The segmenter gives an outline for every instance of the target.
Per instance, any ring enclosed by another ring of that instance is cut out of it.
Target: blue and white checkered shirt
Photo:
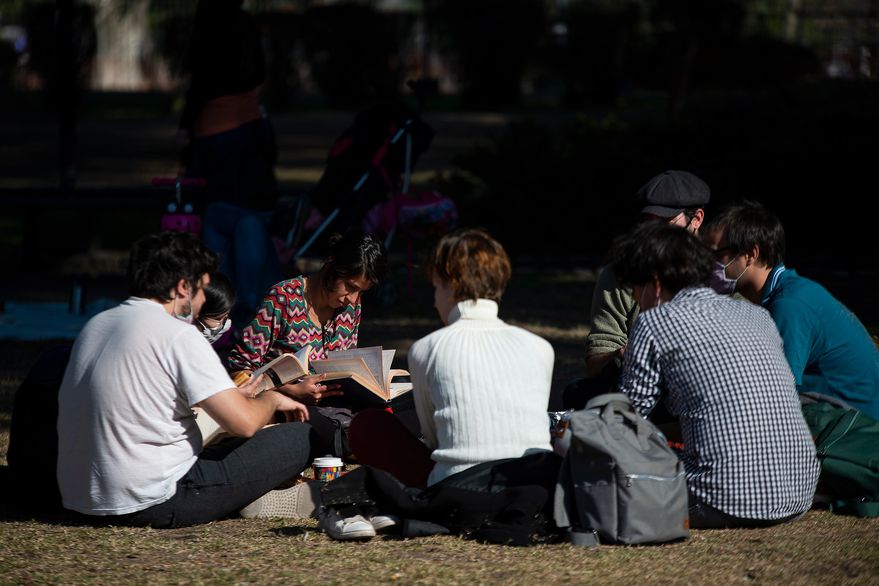
[[[803,512],[811,506],[819,471],[813,440],[802,413],[794,379],[784,355],[780,336],[768,312],[755,304],[720,295],[707,288],[689,288],[681,291],[670,301],[641,314],[631,330],[619,390],[629,395],[640,414],[648,415],[662,395],[670,414],[679,417],[684,444],[682,457],[690,490],[702,501],[730,515],[740,518],[774,520]]]

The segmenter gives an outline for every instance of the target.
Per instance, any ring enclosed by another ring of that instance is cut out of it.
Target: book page
[[[413,384],[410,382],[391,382],[390,385],[389,395],[389,399],[392,399],[400,395],[413,389]]]
[[[195,407],[193,410],[197,426],[202,436],[202,443],[203,447],[213,443],[226,433],[222,428],[209,414],[199,407]]]
[[[385,385],[383,388],[390,388],[391,382],[391,377],[390,373],[394,355],[395,355],[395,349],[388,350],[382,350],[382,379]]]
[[[262,390],[269,390],[303,377],[308,374],[308,355],[309,347],[305,346],[295,354],[284,354],[278,357],[256,370],[251,376],[254,377],[264,374],[266,375]]]
[[[332,351],[328,352],[327,359],[321,362],[334,362],[338,360],[344,360],[362,358],[372,377],[381,389],[386,389],[385,370],[383,366],[383,353],[381,345],[371,347]],[[332,367],[331,370],[335,371],[342,370],[347,370],[347,367]]]
[[[388,398],[392,399],[400,395],[413,389],[413,384],[409,381],[398,381],[396,382],[390,382],[389,387]],[[398,377],[409,377],[410,375],[409,371],[402,369],[391,369],[389,372],[389,378],[392,380]]]
[[[371,372],[365,361],[361,356],[356,358],[336,359],[330,359],[315,361],[311,363],[316,374],[331,373],[355,373],[374,384],[378,386],[376,379]]]

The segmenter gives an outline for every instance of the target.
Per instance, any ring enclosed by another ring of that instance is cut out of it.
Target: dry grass
[[[30,519],[7,503],[0,504],[0,584],[262,584],[275,583],[530,584],[538,582],[624,584],[722,584],[752,582],[779,584],[879,584],[879,519],[857,519],[815,510],[798,523],[760,530],[693,531],[690,539],[684,543],[635,548],[604,546],[583,550],[563,544],[519,548],[481,544],[456,537],[437,537],[402,540],[391,536],[364,543],[334,542],[318,531],[313,521],[233,519],[192,528],[165,530],[115,527],[101,528],[78,526],[63,518]],[[588,273],[567,271],[554,273],[517,273],[502,306],[503,318],[550,338],[556,350],[555,391],[578,372],[584,323],[591,291]],[[393,308],[370,308],[363,325],[362,343],[399,347],[399,359],[405,365],[405,352],[411,342],[437,326],[429,290],[419,283],[411,301],[404,296]],[[4,464],[12,393],[42,345],[2,343],[0,365],[0,464]]]
[[[364,543],[335,542],[316,530],[314,521],[264,520],[228,520],[199,527],[173,530],[81,527],[42,522],[8,520],[0,523],[0,581],[7,583],[81,583],[218,584],[319,583],[528,584],[537,582],[630,584],[634,582],[668,584],[723,584],[752,581],[781,584],[875,584],[879,578],[879,520],[858,520],[813,510],[800,522],[787,526],[756,530],[694,531],[686,543],[634,548],[607,546],[587,550],[564,544],[519,548],[481,544],[455,537],[437,537],[402,540],[391,536]]]

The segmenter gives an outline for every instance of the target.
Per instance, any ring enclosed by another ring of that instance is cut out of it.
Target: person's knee
[[[573,409],[578,410],[584,408],[586,401],[585,390],[583,387],[585,378],[576,378],[567,383],[562,392],[562,403],[565,410]]]
[[[348,438],[352,451],[356,451],[358,446],[362,448],[365,445],[369,443],[371,437],[375,436],[377,430],[389,429],[391,427],[398,424],[395,416],[383,409],[368,409],[358,412],[351,420],[348,431]]]

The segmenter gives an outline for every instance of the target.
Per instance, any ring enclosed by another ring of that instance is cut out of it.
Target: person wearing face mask
[[[315,274],[299,276],[279,282],[269,289],[253,319],[241,332],[240,339],[228,354],[227,365],[237,381],[283,353],[294,354],[305,346],[310,348],[309,361],[325,359],[329,351],[356,348],[362,309],[362,295],[380,282],[386,271],[385,249],[378,239],[357,229],[352,229],[342,234],[331,235],[327,256],[321,269]],[[342,399],[338,384],[324,384],[325,375],[312,375],[279,388],[286,393],[309,406],[310,422],[323,439],[324,453],[333,453],[341,458],[350,456],[346,434],[338,434],[340,417],[349,417],[352,408]]]
[[[225,274],[218,272],[212,275],[210,282],[204,289],[205,299],[199,317],[195,322],[197,328],[209,343],[215,345],[230,330],[232,325],[230,313],[235,305],[236,297],[234,286],[231,281]]]
[[[226,518],[273,489],[296,478],[313,458],[316,441],[312,428],[303,423],[308,417],[306,406],[276,390],[255,396],[261,377],[240,389],[233,383],[214,350],[192,323],[198,319],[206,298],[204,292],[217,268],[217,258],[194,234],[167,232],[143,237],[132,246],[127,273],[131,296],[118,306],[92,317],[75,340],[58,395],[58,448],[57,477],[64,508],[79,514],[87,522],[167,528],[199,524]],[[197,404],[233,438],[205,447],[192,410]],[[279,410],[287,414],[291,423],[265,427]],[[294,489],[287,496],[296,500],[300,489]]]
[[[750,301],[767,309],[774,320],[784,342],[784,350],[800,392],[817,393],[839,399],[875,419],[879,419],[879,352],[868,331],[855,315],[820,284],[801,276],[784,264],[785,238],[783,226],[777,216],[756,202],[745,201],[731,204],[707,225],[703,237],[715,256],[715,271],[712,277],[712,287],[722,293],[737,292]]]
[[[641,415],[648,418],[662,396],[670,414],[679,419],[683,444],[680,456],[685,468],[690,502],[689,521],[691,528],[760,527],[796,519],[811,507],[819,472],[814,442],[802,413],[793,376],[784,354],[781,338],[769,314],[755,305],[718,294],[708,286],[715,262],[710,251],[696,236],[663,224],[645,224],[616,240],[612,252],[615,275],[621,284],[630,286],[642,310],[631,331],[618,386]]]
[[[637,300],[627,288],[618,285],[611,265],[607,265],[600,271],[594,287],[589,320],[589,332],[586,338],[586,376],[570,382],[563,391],[563,404],[566,409],[581,409],[592,396],[610,391],[615,385],[628,341],[628,334],[639,314],[640,308]],[[651,178],[636,193],[636,203],[640,222],[661,222],[682,228],[691,233],[697,233],[705,218],[705,208],[710,200],[710,188],[704,181],[692,173],[681,170],[667,170]]]

